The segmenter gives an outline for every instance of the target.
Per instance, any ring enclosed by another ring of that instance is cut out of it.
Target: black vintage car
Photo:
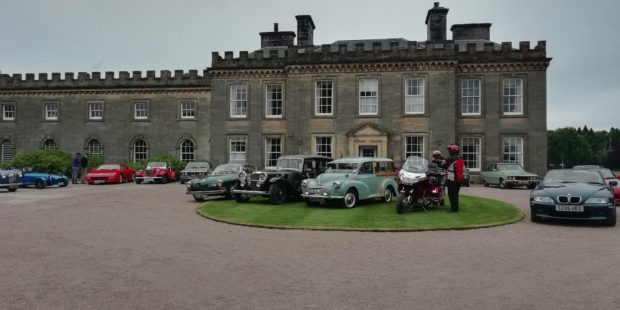
[[[264,197],[268,197],[272,204],[281,204],[287,201],[289,197],[300,197],[301,191],[301,183],[304,179],[315,178],[326,170],[327,162],[333,161],[329,157],[313,155],[287,155],[278,158],[276,167],[258,171],[248,174],[241,172],[237,182],[232,191],[233,196],[237,202],[246,202],[253,196],[259,195]]]

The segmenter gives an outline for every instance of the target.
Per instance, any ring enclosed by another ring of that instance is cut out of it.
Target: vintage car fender
[[[343,195],[347,193],[351,188],[355,188],[357,192],[358,196],[358,199],[362,200],[368,198],[370,194],[370,191],[368,187],[365,183],[355,180],[339,180],[340,183],[341,181],[341,188],[337,192],[338,195]]]
[[[390,186],[392,187],[393,193],[396,193],[398,189],[398,187],[395,181],[391,178],[384,180],[381,185],[382,185],[383,192]]]

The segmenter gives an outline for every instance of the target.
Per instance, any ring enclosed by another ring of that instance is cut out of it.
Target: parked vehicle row
[[[68,185],[68,180],[67,176],[33,171],[26,168],[15,167],[4,170],[0,170],[0,188],[6,188],[10,191],[16,191],[18,187],[23,187],[32,186],[38,189],[42,189],[49,186],[57,185],[60,187],[64,187]]]

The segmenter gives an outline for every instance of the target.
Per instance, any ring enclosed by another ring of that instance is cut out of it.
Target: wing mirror
[[[618,182],[616,181],[612,181],[608,184],[612,187],[616,187],[618,184]]]

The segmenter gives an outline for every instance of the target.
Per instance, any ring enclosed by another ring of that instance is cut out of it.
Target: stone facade
[[[125,73],[118,78],[79,74],[77,79],[41,76],[26,76],[25,80],[18,75],[0,77],[0,102],[17,105],[17,118],[0,123],[0,139],[14,143],[17,152],[40,147],[45,139],[52,136],[63,150],[83,150],[91,137],[97,137],[104,144],[106,160],[133,160],[132,149],[137,138],[147,141],[150,155],[181,155],[182,144],[189,140],[193,143],[195,159],[206,159],[216,164],[237,160],[244,160],[258,167],[269,166],[279,154],[319,154],[334,157],[366,155],[387,156],[399,162],[413,153],[428,157],[435,148],[443,151],[450,142],[460,144],[472,173],[500,160],[521,162],[526,169],[543,174],[546,168],[546,71],[551,59],[546,57],[546,41],[539,41],[532,49],[529,42],[520,42],[517,49],[510,42],[496,43],[489,41],[491,24],[452,25],[453,40],[446,40],[447,10],[436,3],[427,16],[428,39],[420,42],[402,39],[346,40],[318,46],[313,43],[315,24],[309,15],[297,16],[297,45],[294,31],[279,31],[276,23],[272,32],[261,32],[261,49],[252,52],[242,51],[235,58],[233,52],[213,53],[211,66],[203,74],[176,72],[174,77],[164,71],[158,79],[150,72],[146,78]],[[88,103],[91,99],[105,102],[104,120],[88,120]],[[60,120],[51,122],[44,120],[44,103],[51,100],[60,102]],[[132,104],[137,100],[146,100],[149,105],[149,119],[133,120]],[[189,120],[181,117],[181,103],[185,98],[196,102],[195,117]]]

